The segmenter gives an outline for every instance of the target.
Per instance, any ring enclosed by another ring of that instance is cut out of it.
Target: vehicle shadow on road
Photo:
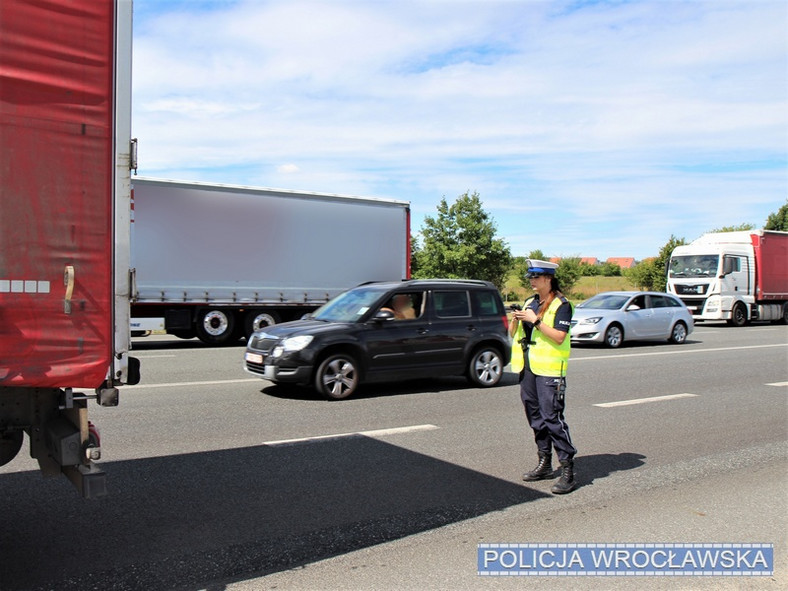
[[[575,458],[575,470],[578,487],[592,485],[595,480],[607,477],[616,472],[639,468],[645,465],[646,456],[637,453],[625,452],[617,454],[598,454],[585,456],[580,455]]]
[[[385,542],[545,497],[545,493],[361,435],[328,440],[285,445],[270,445],[104,463],[110,496],[96,501],[82,501],[64,479],[43,480],[35,471],[0,474],[0,484],[7,502],[0,516],[0,587],[5,591],[16,589],[201,589],[212,583],[244,580]]]

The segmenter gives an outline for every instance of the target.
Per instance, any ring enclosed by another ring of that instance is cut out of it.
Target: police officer
[[[534,481],[553,477],[552,452],[554,447],[560,462],[561,472],[560,480],[550,489],[556,494],[568,493],[576,488],[573,459],[577,451],[572,443],[564,415],[564,395],[566,384],[565,378],[570,351],[569,331],[572,313],[572,306],[560,291],[555,274],[558,264],[537,260],[528,260],[527,276],[535,295],[525,301],[523,309],[514,312],[510,329],[513,340],[512,370],[521,371],[520,391],[528,421],[533,430],[538,453],[538,463],[535,469],[523,475],[523,481]],[[521,342],[523,346],[523,355],[517,350]]]

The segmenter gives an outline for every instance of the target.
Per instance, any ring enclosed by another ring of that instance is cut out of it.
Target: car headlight
[[[591,318],[587,318],[580,321],[579,324],[595,324],[599,323],[602,319],[602,317],[589,317]]]
[[[301,335],[303,336],[298,336],[286,338],[281,342],[281,346],[284,352],[293,352],[301,350],[311,343],[314,337],[311,335]]]

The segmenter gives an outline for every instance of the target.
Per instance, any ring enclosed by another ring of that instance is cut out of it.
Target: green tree
[[[615,276],[621,276],[621,267],[615,263],[611,262],[604,262],[600,267],[600,275],[608,277]]]
[[[561,291],[566,295],[570,294],[574,286],[581,276],[581,257],[565,257],[560,260],[558,268],[556,270],[556,275]]]
[[[669,240],[661,249],[658,256],[654,258],[645,259],[630,269],[625,272],[627,278],[640,288],[644,290],[661,291],[665,291],[666,287],[666,270],[669,259],[673,251],[677,246],[685,244],[684,238],[679,239],[672,235]]]
[[[788,199],[786,203],[780,207],[778,211],[769,215],[766,221],[764,228],[765,230],[784,231],[788,231]]]
[[[417,278],[461,278],[489,280],[502,290],[512,263],[512,257],[508,246],[504,240],[496,237],[496,225],[484,210],[478,193],[469,194],[465,192],[450,207],[444,197],[438,206],[437,217],[426,216],[421,232],[423,245],[414,255],[415,263],[413,276]]]
[[[597,276],[601,274],[601,268],[599,265],[591,264],[584,262],[580,262],[580,268],[581,276]]]
[[[410,264],[411,276],[417,276],[418,270],[418,263],[420,247],[417,237],[413,234],[410,238]]]
[[[656,274],[656,266],[653,264],[656,259],[652,257],[643,260],[639,262],[634,266],[628,269],[624,270],[624,275],[641,290],[654,290],[657,279]]]

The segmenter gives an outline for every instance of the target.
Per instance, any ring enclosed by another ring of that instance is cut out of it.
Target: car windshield
[[[627,302],[630,296],[624,295],[604,294],[600,294],[578,305],[579,308],[590,309],[606,309],[610,310],[619,309]]]
[[[707,277],[716,275],[719,264],[719,255],[686,255],[684,256],[675,256],[671,258],[669,272],[671,277]]]
[[[376,302],[381,297],[382,293],[380,289],[357,288],[341,294],[320,307],[312,316],[313,319],[332,322],[354,322],[360,319]]]

